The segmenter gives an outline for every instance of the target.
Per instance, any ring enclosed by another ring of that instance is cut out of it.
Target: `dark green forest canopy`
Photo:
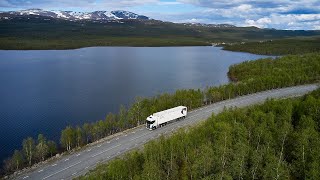
[[[320,80],[320,53],[310,53],[312,54],[296,55],[291,55],[278,58],[275,60],[271,58],[263,59],[256,61],[248,61],[238,64],[230,66],[228,74],[230,78],[234,81],[253,83],[254,82],[258,83],[260,80],[261,84],[272,84],[293,85],[300,84],[302,80],[305,83],[315,82]]]
[[[21,17],[10,20],[0,20],[0,49],[69,49],[92,46],[179,46],[202,45],[211,45],[211,43],[232,42],[242,42],[266,40],[302,36],[311,36],[320,35],[319,31],[289,31],[283,30],[261,29],[253,27],[211,27],[193,26],[153,20],[149,21],[139,21],[129,20],[122,23],[104,23],[88,21],[80,21],[74,22],[49,18],[43,19],[36,16],[32,17],[27,18]]]
[[[112,161],[108,164],[100,165],[94,170],[79,179],[198,179],[311,179],[318,179],[320,175],[320,131],[320,89],[299,99],[275,100],[269,100],[263,104],[244,109],[230,109],[212,117],[195,127],[180,130],[171,137],[164,137],[147,143],[142,151],[134,151]]]
[[[289,39],[266,41],[258,42],[238,43],[230,45],[224,45],[224,50],[237,51],[244,52],[248,52],[256,54],[273,55],[277,55],[298,54],[302,54],[309,53],[320,52],[320,39],[319,35],[314,37],[304,38],[299,38]]]

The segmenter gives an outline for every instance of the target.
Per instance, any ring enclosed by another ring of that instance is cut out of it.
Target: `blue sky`
[[[141,14],[146,15],[152,18],[166,21],[179,22],[208,23],[217,24],[226,23],[238,26],[255,26],[263,28],[290,29],[320,30],[320,0],[261,0],[257,1],[251,0],[0,0],[0,11],[18,10],[32,8],[40,8],[48,10],[64,10],[83,11],[108,10],[126,10]]]

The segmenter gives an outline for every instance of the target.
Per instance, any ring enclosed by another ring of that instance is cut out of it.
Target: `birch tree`
[[[46,139],[43,135],[44,134],[39,134],[38,137],[38,143],[36,147],[36,149],[37,157],[40,159],[38,160],[44,161],[46,157],[48,154],[48,147]]]
[[[22,166],[23,165],[23,161],[24,161],[22,153],[18,150],[15,150],[11,160],[12,160],[12,164],[15,168],[15,170],[19,170]]]
[[[23,140],[23,147],[24,155],[26,156],[29,166],[33,165],[32,164],[32,161],[34,157],[35,147],[35,142],[33,138],[32,137],[28,137],[28,138]]]
[[[75,134],[74,130],[71,126],[67,126],[63,131],[62,129],[61,137],[60,142],[61,140],[61,145],[68,151],[70,151],[73,147],[75,143]]]

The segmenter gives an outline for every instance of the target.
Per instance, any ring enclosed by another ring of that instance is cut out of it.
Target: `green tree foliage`
[[[67,150],[65,151],[69,151],[75,146],[76,142],[76,134],[74,128],[70,127],[72,126],[67,126],[61,133],[61,139],[60,139],[62,147],[63,147]]]
[[[76,147],[80,147],[84,145],[85,143],[85,134],[83,129],[79,126],[77,126],[75,130],[76,142]]]
[[[28,138],[23,140],[23,148],[24,154],[27,159],[29,166],[33,165],[32,164],[32,160],[34,159],[35,147],[35,142],[32,137],[28,137]]]
[[[15,150],[13,155],[12,158],[12,164],[15,168],[15,170],[16,170],[20,169],[23,165],[24,161],[23,155],[19,150]]]
[[[297,55],[293,55],[281,57],[274,60],[274,59],[269,58],[256,61],[248,61],[238,64],[230,66],[228,74],[231,80],[237,82],[233,88],[239,89],[240,94],[245,94],[259,91],[264,90],[296,85],[308,83],[316,82],[320,80],[320,53],[315,53],[313,54]],[[233,92],[237,94],[237,91]]]
[[[320,147],[320,136],[316,123],[310,116],[305,116],[309,114],[303,114],[298,120],[297,131],[293,133],[289,139],[290,145],[290,149],[288,151],[289,156],[292,161],[293,171],[294,174],[297,179],[317,179],[320,175],[319,169],[320,165],[320,155],[316,149]],[[313,104],[308,104],[311,105]]]
[[[90,124],[87,123],[83,124],[83,128],[82,126],[83,131],[86,141],[84,141],[88,144],[90,142],[91,138],[91,134],[90,131],[91,133],[91,128]]]
[[[53,141],[47,141],[46,137],[43,134],[39,134],[38,136],[37,143],[32,137],[28,137],[28,138],[23,140],[22,146],[22,150],[15,150],[12,156],[4,161],[4,169],[7,173],[19,170],[27,166],[30,166],[34,163],[45,160],[48,156],[49,154],[51,158],[53,155],[57,153],[57,147],[55,142]]]
[[[47,156],[49,152],[49,151],[46,138],[42,135],[44,134],[39,134],[38,137],[38,144],[36,146],[36,154],[37,158],[41,161],[44,161]]]
[[[117,123],[116,121],[116,117],[113,113],[109,113],[106,118],[105,121],[106,130],[107,135],[109,135],[113,134],[117,132],[116,123]]]
[[[135,101],[132,105],[128,112],[128,120],[130,125],[135,126],[135,125],[138,126],[143,123],[142,110],[142,102],[141,104],[142,99],[141,97],[137,97],[136,96]]]
[[[48,144],[48,152],[50,155],[51,158],[53,155],[57,153],[57,146],[55,142],[53,141],[48,141],[47,146]]]
[[[117,131],[121,131],[128,128],[129,127],[128,125],[127,112],[126,108],[122,105],[121,104],[119,112],[118,125],[119,130]]]
[[[274,40],[255,42],[240,43],[234,44],[224,45],[224,49],[227,50],[235,51],[248,52],[256,54],[275,55],[301,54],[319,52],[320,50],[320,40],[319,36],[314,38],[303,38],[305,39],[299,38],[286,39],[278,40]]]
[[[19,151],[20,150],[15,150],[12,156],[13,157],[7,158],[9,159],[4,160],[4,170],[8,172],[15,171],[16,171],[23,167],[25,162],[24,155],[23,157],[23,152]]]
[[[320,96],[312,96],[319,93],[320,89],[315,92],[301,98],[281,100],[268,100],[264,104],[242,109],[227,109],[218,115],[214,115],[206,121],[195,127],[191,127],[187,129],[181,129],[172,136],[167,138],[163,137],[147,143],[142,151],[136,151],[126,154],[123,158],[119,158],[107,164],[98,166],[96,169],[80,179],[94,179],[98,178],[105,179],[318,179],[320,166],[320,133],[317,121],[313,111],[320,111],[320,105],[309,111],[302,111],[298,108],[303,105],[305,109],[311,107],[320,102]]]

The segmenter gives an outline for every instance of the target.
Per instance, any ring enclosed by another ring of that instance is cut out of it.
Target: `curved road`
[[[164,135],[169,134],[173,131],[184,126],[190,125],[206,119],[212,115],[212,113],[218,113],[222,111],[224,107],[230,107],[234,106],[239,107],[243,107],[263,102],[268,98],[282,98],[296,96],[300,96],[318,88],[318,85],[314,84],[312,85],[306,85],[286,88],[267,91],[239,97],[234,99],[224,101],[212,104],[193,111],[189,112],[187,117],[183,120],[171,123],[164,127],[151,131],[148,130],[143,126],[138,127],[115,135],[111,138],[107,138],[98,143],[88,145],[80,151],[62,157],[52,162],[49,162],[31,170],[29,172],[25,172],[13,178],[16,179],[38,179],[42,180],[61,179],[71,179],[84,174],[95,167],[99,163],[108,161],[132,149],[140,147],[147,142],[158,137],[163,134]]]

